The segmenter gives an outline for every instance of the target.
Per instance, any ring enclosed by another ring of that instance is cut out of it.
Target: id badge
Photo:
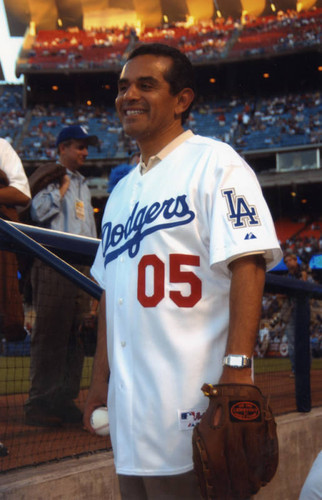
[[[85,213],[84,202],[80,200],[77,199],[75,202],[75,212],[76,218],[81,220],[85,220]]]

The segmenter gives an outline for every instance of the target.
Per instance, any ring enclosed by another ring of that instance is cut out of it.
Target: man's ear
[[[184,89],[180,91],[177,95],[177,104],[175,108],[175,113],[177,116],[181,116],[189,107],[193,101],[195,96],[194,91],[190,88],[184,88]]]

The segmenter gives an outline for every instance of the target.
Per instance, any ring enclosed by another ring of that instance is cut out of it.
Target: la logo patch
[[[227,204],[228,211],[227,215],[228,219],[232,224],[233,228],[238,228],[251,227],[256,226],[261,224],[255,205],[249,205],[245,197],[242,195],[237,196],[234,188],[230,188],[221,191],[222,195],[225,199]]]

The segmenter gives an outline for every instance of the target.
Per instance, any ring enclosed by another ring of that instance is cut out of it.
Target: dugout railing
[[[111,448],[109,439],[91,435],[80,426],[66,426],[60,429],[30,428],[24,424],[23,406],[28,394],[29,351],[25,352],[21,342],[6,342],[2,338],[2,350],[0,357],[0,441],[8,451],[7,455],[0,456],[0,472],[35,464],[94,452]],[[322,286],[316,283],[295,280],[271,273],[266,274],[265,293],[292,296],[297,304],[295,356],[296,356],[296,367],[294,380],[290,378],[290,370],[287,357],[279,360],[258,360],[255,364],[255,383],[272,398],[276,398],[273,408],[279,413],[285,413],[290,411],[309,412],[312,406],[311,382],[314,377],[313,406],[322,406],[322,383],[321,378],[322,358],[315,363],[312,370],[312,361],[310,349],[310,317],[308,306],[308,300],[322,300]],[[82,237],[0,219],[0,250],[12,252],[19,256],[39,259],[76,284],[96,300],[100,298],[102,291],[96,283],[79,272],[74,266],[81,264],[92,265],[100,239]],[[80,407],[83,408],[90,379],[93,353],[87,356],[82,384],[81,393],[77,401]],[[285,403],[290,399],[290,404]]]

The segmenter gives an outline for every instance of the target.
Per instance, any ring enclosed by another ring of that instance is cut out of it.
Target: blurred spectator
[[[315,460],[311,468],[303,486],[300,495],[299,500],[322,500],[322,451],[320,451]]]
[[[264,358],[266,354],[269,344],[270,340],[269,321],[266,320],[262,320],[260,326],[259,332],[258,334],[257,349],[258,357],[260,358]]]
[[[25,422],[30,425],[57,426],[63,422],[74,423],[82,422],[82,413],[73,401],[78,396],[83,365],[84,351],[82,340],[80,336],[80,326],[90,313],[90,298],[85,292],[50,267],[37,260],[33,265],[31,277],[33,292],[33,303],[36,310],[36,319],[31,338],[31,362],[30,366],[31,386],[28,400],[25,406]],[[89,136],[83,127],[77,125],[63,128],[59,134],[56,143],[58,149],[59,163],[58,167],[59,177],[51,182],[36,194],[32,200],[31,215],[34,221],[48,228],[96,238],[96,229],[89,189],[84,178],[77,170],[85,163],[88,152],[88,146],[96,144],[97,136]],[[88,266],[80,265],[76,268],[84,274],[89,275]]]
[[[24,316],[23,305],[18,283],[18,267],[16,255],[12,252],[0,251],[0,270],[1,274],[0,299],[0,335],[7,340],[23,340],[26,334],[24,328]],[[18,214],[15,206],[26,206],[30,200],[31,196],[29,185],[23,166],[19,157],[8,141],[0,138],[0,217],[7,220],[18,221]]]

